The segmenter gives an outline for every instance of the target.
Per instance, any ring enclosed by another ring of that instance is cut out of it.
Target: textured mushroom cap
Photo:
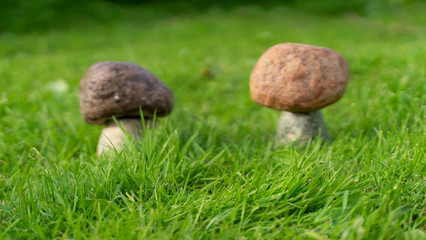
[[[113,62],[99,62],[92,65],[85,74],[80,83],[80,107],[81,113],[86,122],[90,124],[103,124],[114,115],[116,118],[123,117],[140,117],[140,108],[142,109],[144,116],[149,117],[155,113],[159,117],[168,115],[173,110],[174,100],[173,95],[168,87],[149,71],[136,64],[128,62]]]
[[[343,57],[337,52],[328,48],[318,47],[303,44],[287,43],[282,43],[269,48],[258,60],[250,76],[250,89],[252,99],[257,103],[273,109],[282,110],[293,112],[308,112],[315,111],[331,104],[337,101],[341,98],[345,91],[349,77],[349,68],[347,63]]]

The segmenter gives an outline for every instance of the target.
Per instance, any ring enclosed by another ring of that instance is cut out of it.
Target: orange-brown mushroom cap
[[[155,114],[160,117],[168,115],[173,110],[174,102],[173,94],[168,87],[149,71],[136,64],[128,62],[110,62],[99,62],[94,64],[88,69],[80,83],[80,107],[81,113],[86,122],[90,124],[103,124],[113,116],[118,118],[123,117],[140,117],[140,108],[145,116],[149,117]]]
[[[257,103],[273,109],[282,110],[293,112],[310,112],[315,111],[331,104],[339,100],[345,92],[349,77],[349,68],[345,59],[337,52],[331,49],[302,44],[290,43],[282,43],[269,48],[258,60],[250,76],[250,90],[252,99]]]

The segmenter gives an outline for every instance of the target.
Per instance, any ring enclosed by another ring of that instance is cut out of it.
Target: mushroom
[[[250,76],[250,90],[252,99],[257,103],[266,107],[282,111],[278,125],[277,137],[281,144],[294,143],[304,146],[312,139],[319,136],[324,140],[328,140],[327,130],[320,109],[334,103],[340,99],[344,93],[349,79],[349,68],[345,59],[337,52],[331,49],[296,43],[282,43],[271,47],[259,58]]]
[[[160,117],[166,116],[173,110],[174,102],[173,94],[168,87],[149,71],[136,64],[128,62],[118,62],[109,61],[94,63],[86,72],[80,83],[80,96],[79,94],[81,115],[87,123],[97,125],[106,125],[101,134],[97,148],[97,155],[108,149],[114,149],[121,150],[126,136],[123,130],[131,136],[135,138],[142,138],[143,122],[149,127],[152,125],[152,118],[154,115]],[[141,110],[143,114],[144,122],[141,118]]]

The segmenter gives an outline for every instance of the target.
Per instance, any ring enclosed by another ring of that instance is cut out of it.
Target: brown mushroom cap
[[[90,124],[103,124],[114,115],[116,118],[125,117],[140,117],[140,108],[142,109],[144,116],[149,117],[155,114],[160,117],[168,115],[173,110],[174,100],[173,95],[168,87],[149,71],[136,64],[128,62],[110,62],[99,62],[92,65],[85,74],[80,83],[80,105],[81,113],[86,122]]]
[[[315,111],[331,104],[337,101],[341,98],[345,91],[349,77],[349,68],[347,63],[343,57],[336,51],[326,48],[294,43],[282,43],[269,48],[258,60],[250,76],[250,89],[252,99],[257,103],[273,109],[282,110],[293,112],[310,112]]]

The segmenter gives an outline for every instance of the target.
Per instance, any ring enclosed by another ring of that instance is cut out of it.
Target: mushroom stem
[[[298,146],[305,146],[309,141],[314,139],[319,136],[325,141],[329,140],[328,139],[327,129],[320,110],[312,112],[298,113],[283,111],[280,116],[278,124],[278,130],[277,132],[279,144],[283,145],[296,142]]]
[[[118,125],[115,121],[111,120],[107,122],[105,127],[102,131],[101,135],[98,142],[97,151],[97,155],[100,156],[102,152],[114,149],[121,151],[123,147],[126,137],[126,133],[130,136],[136,139],[141,139],[142,137],[143,126],[140,118],[123,118],[121,119],[117,119]],[[147,128],[150,128],[152,124],[152,120],[146,117],[144,120]]]

